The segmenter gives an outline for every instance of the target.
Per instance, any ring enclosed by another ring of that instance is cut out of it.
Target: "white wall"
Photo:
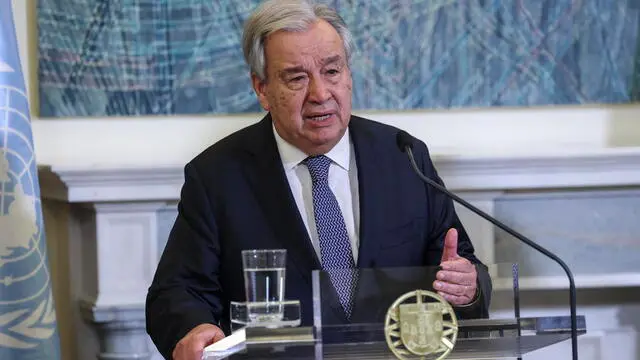
[[[608,147],[627,146],[640,146],[640,105],[594,106],[483,109],[469,110],[360,113],[377,120],[402,127],[427,142],[435,155],[468,154],[495,152],[545,152],[594,150]],[[88,165],[110,166],[137,165],[182,164],[211,143],[239,128],[259,120],[260,114],[232,116],[186,116],[164,117],[40,119],[33,110],[33,127],[37,160],[40,164],[81,166]],[[14,0],[14,12],[20,45],[20,51],[31,100],[32,109],[37,110],[37,45],[35,0]]]

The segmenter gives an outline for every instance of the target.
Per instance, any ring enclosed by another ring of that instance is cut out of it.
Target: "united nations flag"
[[[47,257],[36,165],[34,153],[28,103],[20,64],[11,0],[0,0],[0,359],[59,359],[59,341]]]

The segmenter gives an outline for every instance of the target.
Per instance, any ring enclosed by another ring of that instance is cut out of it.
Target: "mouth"
[[[321,114],[310,114],[305,116],[304,118],[307,120],[317,122],[321,122],[327,120],[331,117],[332,117],[333,113],[323,113]]]

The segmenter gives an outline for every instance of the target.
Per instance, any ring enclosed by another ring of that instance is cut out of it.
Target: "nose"
[[[321,104],[327,101],[331,98],[331,94],[327,85],[323,79],[318,77],[314,77],[310,79],[308,93],[308,100],[311,102]]]

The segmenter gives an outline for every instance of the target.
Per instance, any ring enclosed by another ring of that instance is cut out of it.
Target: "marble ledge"
[[[594,187],[623,187],[640,185],[640,148],[611,148],[577,152],[545,152],[534,154],[514,154],[434,155],[434,163],[448,188],[458,192],[499,191],[526,189],[556,189]],[[77,203],[157,201],[174,201],[178,199],[183,180],[184,165],[106,167],[94,166],[90,167],[56,166],[40,165],[39,170],[42,199],[56,200]]]
[[[80,313],[85,320],[96,323],[116,323],[128,326],[137,325],[141,324],[144,328],[145,314],[144,303],[138,304],[107,306],[97,306],[93,300],[83,298],[79,300]]]
[[[640,273],[627,272],[629,273],[584,274],[575,274],[574,277],[575,284],[577,289],[608,289],[632,287],[636,287],[640,286]],[[569,289],[568,277],[561,275],[557,276],[529,276],[521,277],[518,282],[520,290],[542,290],[546,291],[553,290],[565,290]],[[506,278],[498,277],[493,279],[493,291],[511,291],[513,288],[513,278]]]

